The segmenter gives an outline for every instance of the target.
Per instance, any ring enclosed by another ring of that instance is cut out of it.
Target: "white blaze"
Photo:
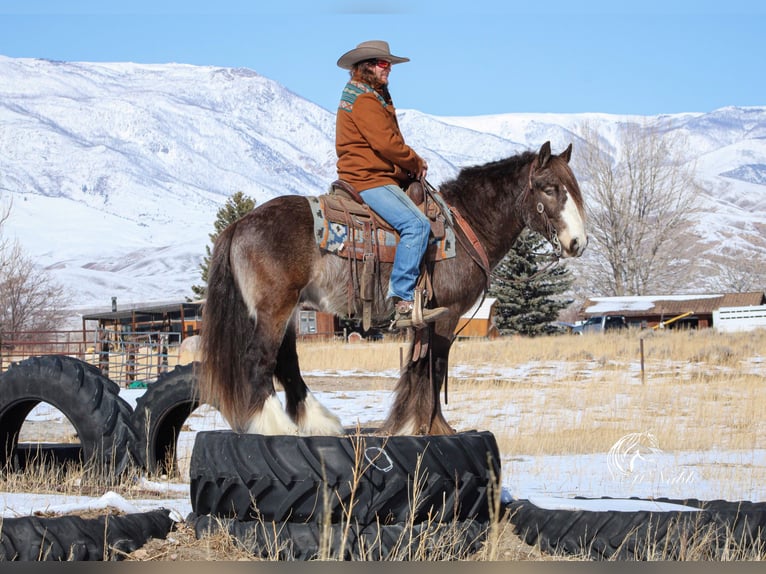
[[[584,221],[576,204],[567,190],[564,208],[561,217],[564,223],[564,227],[558,234],[562,247],[567,255],[573,255],[567,252],[571,244],[573,239],[577,239],[579,247],[584,248],[587,242],[587,238]]]

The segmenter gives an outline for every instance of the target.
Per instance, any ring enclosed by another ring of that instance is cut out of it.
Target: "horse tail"
[[[200,336],[201,351],[199,385],[200,401],[216,407],[234,430],[241,431],[249,416],[250,392],[247,383],[246,368],[244,360],[255,336],[255,319],[251,318],[237,283],[230,256],[231,247],[237,225],[233,224],[226,228],[215,241],[208,268],[207,294],[203,309]]]

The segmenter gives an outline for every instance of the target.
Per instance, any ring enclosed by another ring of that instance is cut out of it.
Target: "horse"
[[[296,309],[307,306],[342,316],[348,311],[349,265],[345,257],[320,249],[315,242],[313,217],[307,197],[299,195],[284,195],[271,199],[230,225],[215,240],[209,263],[207,291],[200,334],[199,390],[202,401],[216,406],[235,432],[260,434],[341,435],[345,432],[339,419],[316,399],[301,376],[296,343]],[[442,413],[440,392],[447,376],[449,354],[459,319],[486,292],[490,272],[508,252],[525,227],[546,237],[559,257],[580,257],[587,244],[584,204],[579,185],[569,165],[573,145],[557,156],[551,153],[550,142],[545,142],[537,152],[526,151],[508,158],[460,170],[455,178],[440,185],[440,193],[455,215],[459,215],[474,232],[467,235],[461,226],[456,226],[455,256],[435,262],[432,267],[432,305],[448,308],[450,314],[418,331],[420,337],[412,337],[387,418],[378,432],[397,435],[455,434]],[[381,263],[373,311],[375,320],[381,324],[391,318],[394,304],[384,296],[392,265]],[[428,340],[428,361],[413,355],[414,340]],[[286,405],[284,409],[275,390],[274,378],[283,386]],[[489,269],[479,263],[475,250],[484,252]]]

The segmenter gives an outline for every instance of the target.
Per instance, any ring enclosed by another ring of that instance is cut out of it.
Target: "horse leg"
[[[279,350],[274,374],[285,390],[287,413],[297,426],[301,435],[334,435],[345,434],[340,420],[315,398],[308,388],[301,376],[296,346],[296,333],[294,321],[290,321]]]
[[[280,352],[286,332],[293,328],[292,317],[298,302],[299,295],[297,290],[284,288],[284,278],[276,274],[267,274],[264,269],[258,270],[254,265],[252,274],[239,273],[239,277],[247,277],[247,280],[239,280],[239,287],[245,301],[255,333],[249,339],[244,358],[244,371],[249,382],[250,396],[242,398],[249,403],[248,413],[249,419],[245,425],[246,432],[266,435],[289,434],[298,434],[300,429],[284,409],[274,387],[274,378],[277,373]],[[294,367],[297,371],[297,359]]]
[[[251,384],[250,406],[248,410],[250,417],[246,424],[246,432],[255,434],[272,435],[278,435],[282,434],[291,435],[298,434],[298,427],[284,410],[275,389],[273,380],[276,366],[278,351],[278,342],[266,333],[267,329],[263,327],[266,317],[259,316],[255,326],[256,335],[247,350],[246,362],[248,377]]]
[[[442,434],[454,434],[455,430],[448,424],[442,413],[439,393],[447,374],[449,352],[453,337],[438,334],[432,324],[429,328],[429,351],[424,358],[413,357],[414,338],[410,343],[406,367],[402,373],[396,387],[394,403],[382,428],[383,432],[400,435],[423,434],[437,435]]]

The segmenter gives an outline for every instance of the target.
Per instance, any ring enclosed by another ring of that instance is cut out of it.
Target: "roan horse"
[[[263,434],[343,435],[341,422],[311,394],[301,375],[296,347],[295,310],[302,304],[342,316],[347,311],[348,263],[344,257],[321,250],[315,243],[313,217],[307,198],[288,194],[266,202],[225,229],[215,243],[208,270],[208,284],[201,331],[200,399],[216,406],[235,431]],[[469,224],[486,254],[490,270],[500,262],[525,227],[544,235],[561,257],[580,256],[587,245],[583,200],[575,177],[569,167],[572,145],[559,155],[553,155],[547,141],[537,153],[528,151],[509,158],[461,170],[455,179],[441,185],[441,196]],[[454,434],[442,413],[440,391],[447,375],[448,357],[458,320],[481,296],[487,285],[487,273],[467,249],[465,240],[456,242],[456,256],[434,263],[432,282],[433,304],[449,308],[450,315],[428,326],[430,360],[413,358],[413,343],[396,388],[394,403],[380,432],[394,434]],[[392,303],[383,299],[384,290],[377,292],[373,315],[380,324],[392,315]],[[274,377],[284,386],[286,410],[275,393]],[[380,283],[387,286],[391,264],[380,264]]]

